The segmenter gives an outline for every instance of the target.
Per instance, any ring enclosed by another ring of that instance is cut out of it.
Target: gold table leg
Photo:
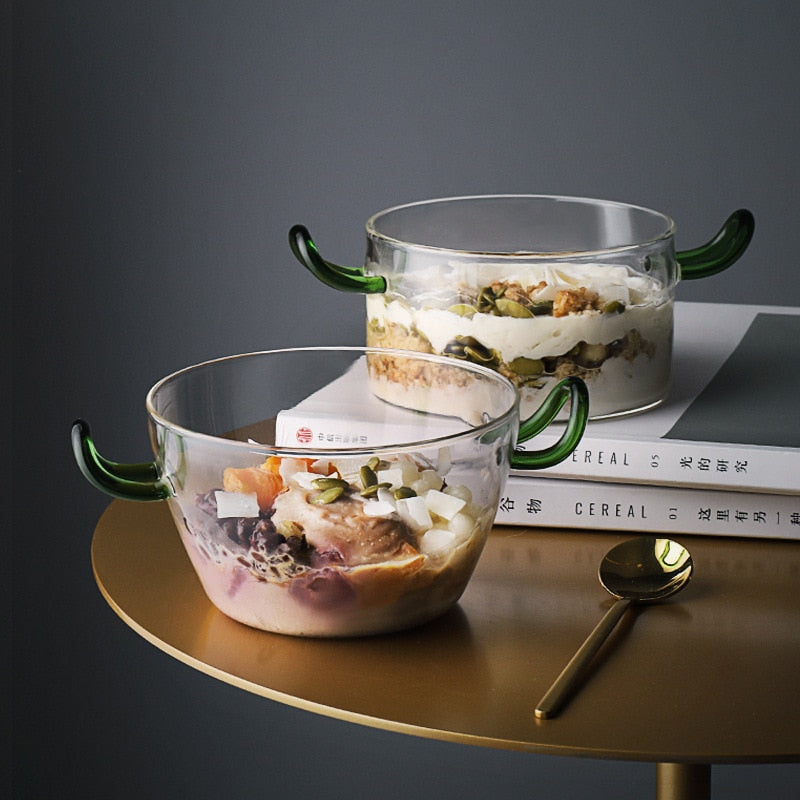
[[[658,763],[656,777],[656,794],[657,800],[710,800],[711,794],[711,764],[696,764]]]

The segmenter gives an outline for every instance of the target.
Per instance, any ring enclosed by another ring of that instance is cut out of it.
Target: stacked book
[[[680,302],[676,304],[672,387],[666,402],[654,409],[637,415],[590,422],[580,444],[567,461],[537,473],[512,471],[498,510],[497,523],[661,533],[680,533],[800,539],[800,308]],[[544,432],[530,446],[539,448],[555,440],[557,434]]]
[[[644,532],[800,539],[800,308],[676,302],[672,386],[667,400],[649,412],[590,422],[578,447],[567,461],[542,471],[511,471],[497,513],[496,524]],[[364,391],[366,377],[349,372],[276,418],[276,443],[282,445],[313,444],[318,447],[370,447],[390,443],[404,423],[402,414],[395,410],[389,427],[382,402]],[[525,446],[540,449],[556,441],[563,425],[556,422]],[[451,434],[446,418],[430,418],[430,436]]]

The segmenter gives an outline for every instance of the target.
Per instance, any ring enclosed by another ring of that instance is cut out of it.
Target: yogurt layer
[[[511,273],[489,265],[481,265],[480,283],[445,284],[438,274],[421,294],[406,297],[397,292],[367,296],[367,343],[450,355],[483,363],[510,377],[531,401],[538,391],[547,390],[566,375],[577,375],[586,381],[590,395],[590,413],[593,418],[638,410],[659,402],[667,392],[670,374],[673,315],[673,300],[658,282],[621,266],[589,265],[542,265]]]

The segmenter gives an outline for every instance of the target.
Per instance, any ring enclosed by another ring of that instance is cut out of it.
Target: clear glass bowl
[[[159,381],[146,396],[154,462],[122,465],[99,455],[85,421],[73,424],[72,443],[78,464],[90,482],[111,495],[133,500],[166,500],[187,553],[211,602],[223,613],[247,625],[273,632],[307,636],[345,636],[374,634],[408,627],[435,618],[456,603],[468,582],[494,519],[509,466],[534,469],[549,466],[568,456],[582,436],[588,413],[588,398],[581,380],[564,380],[530,419],[519,425],[517,393],[512,383],[490,368],[433,355],[375,348],[303,348],[232,356],[189,367]],[[556,445],[539,451],[514,452],[515,443],[532,438],[552,421],[569,399],[570,419]]]
[[[490,366],[508,377],[520,389],[523,416],[564,376],[579,376],[589,386],[592,419],[646,410],[664,400],[670,384],[675,286],[679,279],[713,274],[732,264],[746,248],[753,231],[752,215],[743,209],[734,213],[711,243],[676,255],[674,245],[675,223],[664,214],[634,205],[594,199],[537,195],[490,195],[429,200],[390,208],[371,217],[366,223],[367,251],[364,268],[341,267],[322,260],[303,226],[294,226],[289,238],[296,256],[319,278],[335,288],[366,293],[366,341],[368,345],[406,348],[470,360]]]

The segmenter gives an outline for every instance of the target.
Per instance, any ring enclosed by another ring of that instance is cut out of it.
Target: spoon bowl
[[[537,719],[551,719],[561,710],[575,683],[626,610],[633,604],[650,603],[672,596],[687,584],[693,572],[693,563],[690,553],[683,545],[670,539],[642,536],[622,542],[611,549],[602,560],[598,572],[600,583],[616,600],[561,673],[534,710]]]
[[[638,537],[618,544],[605,555],[598,570],[599,579],[604,588],[615,597],[641,603],[656,601],[669,597],[685,586],[692,574],[693,562],[688,550],[682,545],[670,539],[650,537]]]

